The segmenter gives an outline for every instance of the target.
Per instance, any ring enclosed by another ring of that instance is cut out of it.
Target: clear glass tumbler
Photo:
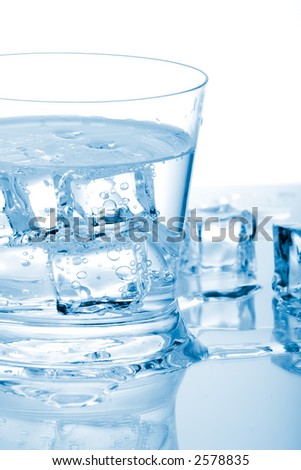
[[[189,362],[189,339],[177,311],[174,292],[181,235],[207,77],[199,69],[173,62],[141,57],[88,53],[25,53],[0,56],[0,288],[0,379],[2,392],[43,403],[44,409],[97,406],[121,383],[151,363],[158,369],[162,368],[162,358],[181,342],[182,352]],[[23,402],[14,409],[28,406]]]

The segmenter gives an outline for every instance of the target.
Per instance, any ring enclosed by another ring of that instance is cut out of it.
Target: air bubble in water
[[[77,278],[80,279],[85,279],[87,277],[87,273],[84,271],[79,271],[77,274]]]
[[[126,182],[124,182],[120,184],[120,189],[123,190],[127,190],[129,188],[129,184]]]
[[[71,285],[74,289],[78,289],[80,287],[80,283],[77,281],[73,281],[71,284]]]
[[[118,277],[122,280],[125,280],[132,276],[131,269],[127,266],[119,266],[121,267],[117,268],[115,272]]]
[[[117,208],[116,204],[113,200],[109,199],[110,200],[105,201],[103,205],[103,206],[106,210],[113,211]]]
[[[74,265],[80,265],[81,263],[81,257],[77,256],[72,259],[74,260],[72,260]]]
[[[91,294],[90,290],[86,287],[81,286],[79,290],[79,293],[81,297],[82,298],[86,299],[90,297],[91,295]]]
[[[105,199],[104,200],[109,198],[109,193],[104,191],[99,194],[99,195],[101,199]]]
[[[108,352],[104,350],[102,351],[97,351],[91,354],[91,358],[94,360],[95,359],[109,359],[111,358],[111,354]]]
[[[120,257],[120,253],[116,250],[114,249],[109,249],[107,253],[108,258],[113,261],[117,261]]]
[[[22,260],[21,263],[22,266],[26,267],[30,265],[31,264],[30,261],[26,260]]]
[[[95,142],[89,142],[85,143],[86,146],[93,149],[102,150],[109,150],[113,148],[114,148],[115,144],[116,143],[112,142],[107,143],[94,141]]]

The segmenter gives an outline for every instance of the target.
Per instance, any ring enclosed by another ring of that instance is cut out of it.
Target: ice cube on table
[[[298,306],[294,306],[293,304],[284,302],[281,298],[274,297],[272,301],[272,305],[274,317],[274,327],[273,334],[275,339],[280,343],[284,345],[286,351],[293,353],[301,351],[301,304]]]
[[[188,212],[188,221],[185,228],[186,237],[182,245],[179,278],[179,286],[183,285],[181,277],[187,278],[185,295],[189,296],[190,285],[193,289],[192,297],[196,295],[196,285],[199,284],[200,294],[206,299],[222,300],[240,298],[248,295],[260,287],[256,283],[256,275],[254,238],[256,231],[255,217],[247,210],[241,211],[227,204],[204,209],[197,209]],[[198,282],[190,280],[192,277],[198,278]]]
[[[206,330],[238,330],[243,331],[255,329],[256,317],[254,296],[252,295],[248,297],[240,299],[235,299],[230,301],[220,303],[214,302],[198,302],[196,298],[194,303],[185,301],[185,298],[179,298],[179,302],[182,314],[186,323],[190,329],[202,332]]]
[[[0,311],[7,311],[23,309],[39,309],[46,308],[48,304],[55,305],[55,292],[50,277],[50,273],[48,265],[48,254],[42,248],[29,246],[22,246],[8,247],[2,246],[0,249]]]
[[[273,225],[274,251],[274,262],[275,268],[273,280],[273,289],[283,298],[290,301],[301,301],[301,225]]]
[[[90,244],[83,249],[83,245],[68,246],[68,250],[62,249],[52,255],[52,261],[53,276],[57,294],[57,309],[64,314],[85,313],[94,313],[103,314],[109,311],[114,312],[132,312],[138,308],[147,292],[149,285],[145,249],[143,243],[133,243],[129,240],[125,242],[107,242],[96,241]]]
[[[283,350],[289,354],[280,354],[272,357],[272,362],[276,365],[291,373],[301,375],[301,303],[299,302],[295,304],[292,302],[287,302],[280,297],[275,296],[272,301],[272,305],[274,317],[274,321],[273,338],[279,343],[283,345]]]

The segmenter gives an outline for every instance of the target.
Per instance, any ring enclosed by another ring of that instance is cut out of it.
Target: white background
[[[204,122],[199,141],[193,184],[197,186],[211,184],[264,184],[301,182],[301,0],[295,0],[66,0],[24,0],[0,0],[0,53],[35,51],[82,51],[119,53],[152,56],[183,62],[199,67],[208,73],[210,81],[207,90],[204,114]]]

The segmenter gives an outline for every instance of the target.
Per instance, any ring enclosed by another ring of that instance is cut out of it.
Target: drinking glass
[[[194,360],[193,348],[177,309],[174,291],[186,204],[207,78],[203,72],[193,67],[159,59],[97,53],[24,53],[1,55],[0,94],[0,332],[0,379],[2,392],[18,398],[12,409],[25,409],[29,399],[31,411],[42,406],[47,413],[56,410],[77,410],[87,406],[101,412],[102,403],[126,382],[150,370],[180,369]]]

